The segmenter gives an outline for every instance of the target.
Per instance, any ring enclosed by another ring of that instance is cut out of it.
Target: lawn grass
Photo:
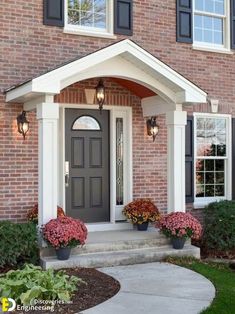
[[[228,265],[205,262],[190,258],[168,258],[166,261],[192,270],[199,273],[209,279],[214,285],[216,289],[216,296],[212,303],[210,307],[201,312],[203,314],[235,314],[235,272],[230,269]]]

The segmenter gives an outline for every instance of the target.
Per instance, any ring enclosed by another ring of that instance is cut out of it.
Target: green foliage
[[[167,258],[167,262],[176,264],[190,269],[199,273],[209,279],[214,285],[216,289],[216,296],[212,303],[210,307],[204,310],[201,314],[231,314],[235,313],[235,297],[234,299],[235,291],[235,274],[227,265],[218,263],[219,264],[202,262],[196,259],[190,258],[178,258],[170,257],[172,258]]]
[[[205,209],[205,223],[204,228],[203,243],[206,247],[210,249],[214,249],[222,251],[230,250],[235,248],[235,201],[223,201],[219,202],[215,202],[208,205]]]
[[[20,270],[10,271],[4,275],[0,275],[0,297],[10,297],[14,299],[17,304],[29,305],[33,305],[35,299],[46,300],[55,300],[70,301],[73,292],[77,290],[77,286],[79,282],[84,283],[82,280],[74,276],[69,277],[64,271],[60,271],[56,272],[51,269],[44,271],[40,267],[30,264],[26,264],[24,268]]]
[[[39,252],[37,242],[37,232],[35,224],[31,223],[14,223],[7,221],[2,221],[0,224],[0,267],[14,266],[23,263],[27,262],[35,264],[38,263],[39,257]]]

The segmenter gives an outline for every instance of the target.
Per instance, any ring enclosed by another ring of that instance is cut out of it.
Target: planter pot
[[[60,260],[68,260],[70,256],[71,252],[71,248],[67,247],[63,248],[60,248],[56,250],[57,259]]]
[[[183,249],[184,245],[186,241],[186,239],[184,238],[172,238],[172,244],[174,249]]]
[[[140,231],[146,231],[148,228],[148,224],[150,223],[147,222],[145,222],[141,224],[137,224],[137,230]]]

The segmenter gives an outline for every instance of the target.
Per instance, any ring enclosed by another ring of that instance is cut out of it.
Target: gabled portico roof
[[[148,88],[170,103],[205,103],[207,98],[207,93],[167,65],[132,41],[128,39],[119,42],[61,66],[37,77],[18,86],[11,88],[6,91],[6,102],[19,102],[24,103],[44,95],[54,95],[59,94],[61,90],[72,84],[86,79],[98,77],[113,77],[127,79],[138,83]]]

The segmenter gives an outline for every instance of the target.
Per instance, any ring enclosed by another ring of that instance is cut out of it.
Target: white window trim
[[[205,51],[222,53],[233,54],[233,53],[230,48],[230,40],[231,42],[230,33],[230,5],[229,0],[225,0],[225,9],[224,22],[225,20],[223,33],[224,43],[223,45],[219,45],[195,41],[193,39],[193,43],[192,48],[196,50],[200,50]],[[195,8],[195,0],[193,0],[193,38],[195,37],[194,32],[194,18],[195,12],[200,13],[200,11],[196,11]],[[222,15],[220,15],[202,11],[201,14],[207,16],[222,17]]]
[[[116,39],[116,37],[113,32],[114,16],[114,7],[113,0],[108,2],[107,10],[106,14],[107,22],[107,30],[103,29],[87,27],[84,27],[68,24],[68,0],[64,0],[65,2],[64,6],[65,10],[64,14],[65,18],[64,17],[65,22],[64,29],[64,33],[79,35],[84,36],[96,37],[107,38]]]
[[[207,205],[212,202],[218,201],[226,199],[227,200],[231,200],[232,198],[232,134],[231,115],[227,114],[222,114],[200,113],[193,113],[194,119],[194,202],[193,207],[196,208],[203,208]],[[196,124],[197,117],[212,118],[218,117],[219,118],[226,118],[227,120],[227,130],[226,137],[227,143],[226,141],[227,147],[227,157],[223,159],[227,160],[226,161],[225,166],[225,196],[223,197],[211,197],[197,198],[196,195],[196,161],[197,157],[196,152],[197,147],[196,146],[196,128],[197,122]]]
[[[91,231],[110,230],[115,230],[124,228],[128,228],[126,221],[123,226],[119,221],[124,221],[127,219],[122,215],[122,210],[126,204],[133,200],[133,176],[132,133],[132,107],[126,106],[122,106],[104,105],[104,110],[110,110],[110,223],[99,223],[87,224],[88,229]],[[58,183],[58,204],[66,210],[65,175],[65,108],[84,109],[97,109],[97,105],[77,104],[68,104],[60,104],[60,112],[58,128],[58,138],[59,142],[58,149],[59,162],[58,163],[58,172],[59,176]],[[116,206],[116,122],[116,118],[120,118],[123,118],[124,156],[124,172],[123,176],[124,180],[124,205]]]

